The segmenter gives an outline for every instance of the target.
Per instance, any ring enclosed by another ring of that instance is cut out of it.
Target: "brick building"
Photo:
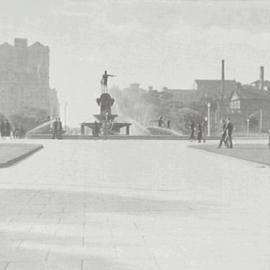
[[[49,47],[37,42],[28,47],[27,39],[21,39],[15,38],[14,46],[7,43],[0,45],[0,112],[6,116],[17,114],[20,114],[27,110],[37,110],[41,111],[46,115],[55,117],[59,115],[59,105],[56,90],[50,88],[49,81]]]

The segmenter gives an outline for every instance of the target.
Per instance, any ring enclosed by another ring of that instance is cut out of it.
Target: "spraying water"
[[[117,102],[115,105],[116,113],[122,115],[118,118],[125,120],[124,121],[132,123],[132,134],[139,135],[151,135],[150,131],[145,127],[137,121],[129,117],[125,116],[124,116],[119,112],[119,108]]]
[[[26,133],[26,136],[28,136],[43,128],[51,125],[55,120],[53,119],[54,120],[50,120],[40,125],[39,125],[36,127],[30,130]]]
[[[179,136],[184,135],[174,130],[162,127],[157,127],[151,126],[153,127],[148,127],[147,129],[150,133],[152,135],[166,135]]]
[[[184,135],[174,130],[168,128],[162,127],[154,127],[156,126],[146,127],[144,126],[137,121],[129,117],[121,115],[121,117],[122,119],[131,123],[132,123],[133,134],[144,135],[166,135],[179,136]],[[118,105],[116,104],[115,108],[117,113],[120,114]]]

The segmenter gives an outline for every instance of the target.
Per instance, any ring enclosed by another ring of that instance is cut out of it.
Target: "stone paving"
[[[140,269],[147,270],[160,269],[240,269],[265,270],[270,268],[270,170],[267,166],[201,151],[187,147],[190,143],[182,141],[37,141],[44,145],[44,149],[15,166],[0,170],[0,270],[47,269],[75,270]]]

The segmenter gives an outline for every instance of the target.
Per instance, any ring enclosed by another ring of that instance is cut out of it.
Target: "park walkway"
[[[45,148],[27,159],[9,168],[0,169],[0,270],[37,270],[41,269],[82,270],[134,270],[201,269],[210,270],[223,269],[268,270],[270,266],[270,171],[269,167],[258,164],[187,147],[188,143],[184,141],[49,141],[33,141],[43,144]]]

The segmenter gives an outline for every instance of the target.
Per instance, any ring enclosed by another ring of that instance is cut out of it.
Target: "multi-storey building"
[[[28,47],[27,39],[22,39],[16,38],[13,46],[7,43],[0,45],[0,113],[7,116],[17,114],[21,114],[25,111],[34,110],[38,110],[49,116],[55,117],[59,115],[59,105],[56,90],[50,88],[49,81],[49,47],[37,42]]]

